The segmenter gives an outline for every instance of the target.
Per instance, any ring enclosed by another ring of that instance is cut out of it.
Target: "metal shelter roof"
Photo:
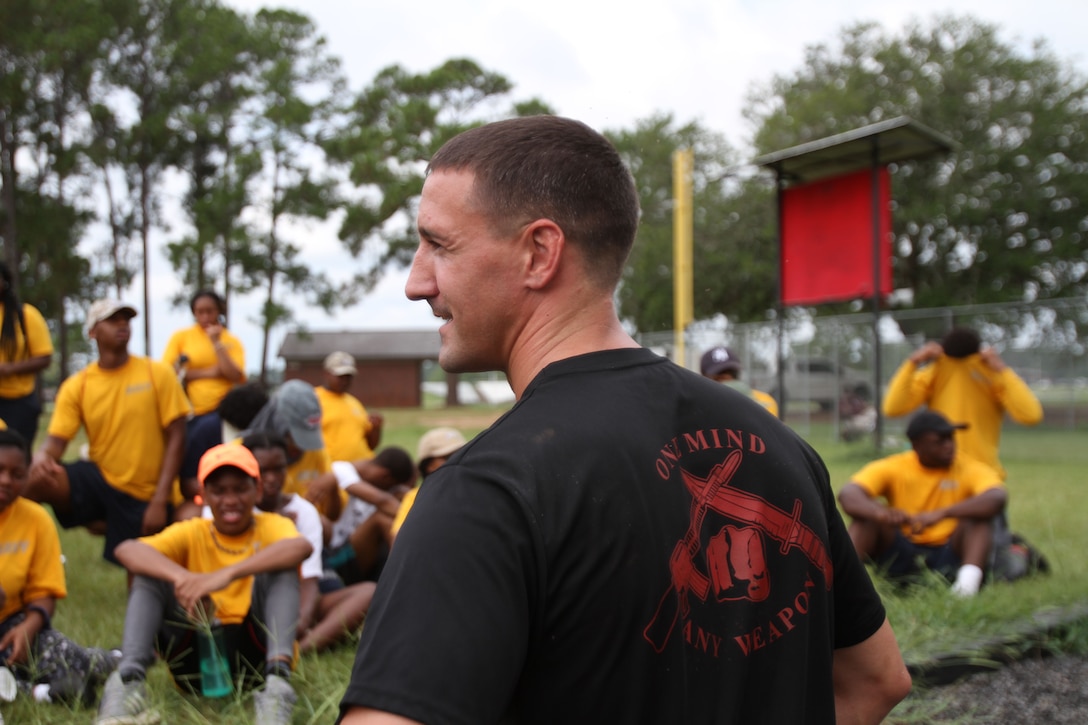
[[[758,166],[774,169],[782,180],[789,183],[803,183],[873,167],[874,163],[881,165],[920,158],[939,153],[946,153],[958,147],[955,142],[942,134],[906,116],[901,116],[757,157],[752,163]]]

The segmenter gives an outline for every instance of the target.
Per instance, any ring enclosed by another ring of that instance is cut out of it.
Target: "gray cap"
[[[324,447],[321,429],[321,408],[312,385],[302,380],[295,379],[284,382],[275,395],[277,429],[288,432],[296,445],[303,450],[318,450]]]

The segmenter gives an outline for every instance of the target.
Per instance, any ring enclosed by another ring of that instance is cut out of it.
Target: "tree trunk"
[[[19,250],[17,238],[16,213],[16,194],[15,145],[10,122],[0,115],[0,188],[2,188],[2,200],[0,204],[4,212],[5,221],[2,233],[4,241],[4,259],[12,274],[14,288],[19,289]]]

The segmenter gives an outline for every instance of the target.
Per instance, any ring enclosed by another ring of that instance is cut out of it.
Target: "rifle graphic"
[[[706,480],[706,485],[697,495],[693,495],[691,520],[685,538],[677,544],[670,559],[672,582],[660,600],[656,613],[644,631],[644,636],[658,652],[662,652],[670,637],[678,615],[682,611],[686,617],[690,608],[687,596],[689,588],[694,588],[699,599],[705,599],[709,588],[709,580],[694,567],[694,559],[700,548],[700,533],[707,508],[722,488],[726,486],[735,474],[741,462],[742,454],[739,449],[733,449],[724,462],[715,466]]]

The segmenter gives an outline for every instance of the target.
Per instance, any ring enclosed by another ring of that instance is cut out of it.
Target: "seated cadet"
[[[58,522],[65,528],[80,526],[105,535],[104,558],[115,563],[114,548],[121,541],[161,531],[171,519],[170,501],[184,450],[186,420],[192,411],[175,374],[168,365],[128,353],[134,307],[109,299],[96,301],[89,310],[83,331],[96,344],[99,359],[65,380],[59,388],[47,434],[33,458],[25,497],[51,506]],[[68,445],[82,427],[88,438],[89,459],[61,463]]]
[[[341,489],[348,494],[349,500],[342,516],[330,527],[324,560],[325,568],[334,571],[344,582],[377,581],[392,542],[391,526],[402,504],[402,498],[411,491],[410,487],[416,476],[416,468],[410,454],[401,447],[386,446],[372,459],[351,463],[337,460],[333,465]]]
[[[274,434],[255,432],[244,437],[242,444],[252,452],[259,463],[261,475],[261,492],[257,507],[263,511],[278,513],[294,521],[299,531],[313,546],[313,551],[301,566],[300,611],[296,635],[301,653],[323,650],[343,640],[361,626],[376,587],[373,582],[363,582],[325,593],[318,591],[323,572],[322,559],[324,533],[320,516],[312,504],[296,494],[286,494],[282,492],[287,466],[286,445],[282,438]]]
[[[73,702],[79,698],[90,699],[97,685],[106,679],[115,664],[113,657],[104,650],[79,646],[50,626],[57,600],[66,597],[66,584],[59,538],[52,519],[42,506],[22,497],[21,493],[27,484],[30,456],[27,442],[14,430],[0,430],[0,678],[17,685],[19,691],[27,692],[33,687],[40,696],[44,693],[53,701]]]
[[[284,491],[288,493],[298,493],[312,503],[328,522],[339,518],[343,507],[347,502],[347,495],[339,490],[332,469],[332,460],[327,451],[321,430],[322,412],[313,386],[302,380],[294,379],[284,382],[252,420],[247,431],[271,431],[283,437],[288,446],[288,468]]]
[[[390,535],[394,540],[413,505],[419,490],[426,478],[446,462],[451,455],[465,445],[466,441],[462,433],[454,428],[440,427],[428,431],[420,438],[417,449],[417,465],[422,479],[419,485],[411,489],[404,497],[390,529]]]
[[[860,557],[872,559],[894,579],[918,573],[918,562],[953,579],[952,593],[962,596],[973,596],[980,588],[993,537],[993,521],[1003,510],[1008,496],[998,471],[957,451],[954,434],[967,424],[952,424],[941,414],[926,410],[910,420],[906,433],[913,449],[874,461],[854,474],[838,495],[844,512],[852,517],[848,532]]]
[[[291,521],[279,515],[254,510],[259,496],[259,465],[252,453],[241,445],[222,444],[207,451],[201,460],[198,475],[213,519],[193,518],[174,524],[158,534],[124,542],[115,550],[118,559],[134,577],[125,618],[121,663],[106,683],[98,714],[97,725],[158,722],[160,716],[149,708],[145,682],[148,667],[154,662],[157,649],[180,688],[199,693],[202,684],[197,635],[215,617],[221,624],[232,680],[250,688],[262,679],[265,687],[254,695],[257,723],[289,724],[296,696],[290,683],[299,606],[299,566],[313,550]]]
[[[705,377],[712,379],[738,391],[757,402],[773,415],[777,417],[779,413],[778,403],[770,394],[754,389],[740,379],[742,367],[740,361],[735,352],[724,346],[717,346],[706,351],[701,358],[700,365],[701,374]]]

